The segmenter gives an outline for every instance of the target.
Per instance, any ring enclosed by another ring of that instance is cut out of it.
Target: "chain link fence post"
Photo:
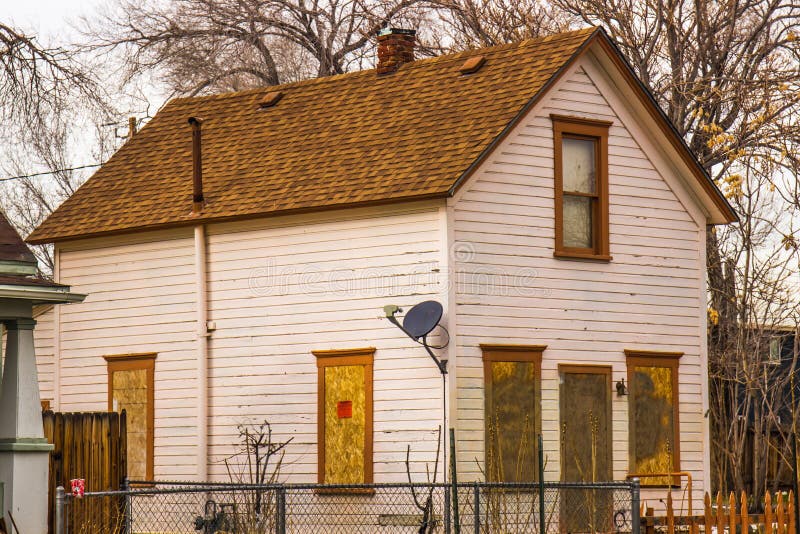
[[[444,508],[443,512],[444,520],[444,526],[445,534],[451,534],[451,513],[450,496],[451,488],[447,485],[443,486],[444,492]]]
[[[474,497],[473,509],[474,519],[473,517],[474,524],[475,534],[480,534],[481,530],[480,509],[480,486],[476,483],[473,489],[474,493],[473,497]]]
[[[632,534],[640,534],[640,482],[639,478],[633,478],[631,482],[631,528]]]
[[[286,489],[284,485],[279,485],[276,490],[276,534],[286,534]]]
[[[63,486],[58,486],[55,491],[55,505],[54,516],[55,514],[54,522],[55,534],[65,534],[65,500],[66,502],[65,490]]]
[[[132,531],[132,500],[130,492],[130,486],[129,479],[125,477],[122,484],[122,489],[125,493],[124,500],[124,509],[123,514],[125,526],[124,530],[125,534],[130,534]]]

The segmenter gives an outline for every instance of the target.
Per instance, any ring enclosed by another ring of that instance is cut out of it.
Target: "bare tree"
[[[62,170],[71,167],[67,150],[74,125],[74,113],[77,109],[104,115],[109,112],[102,90],[91,72],[91,67],[80,60],[75,52],[61,47],[51,47],[40,44],[36,37],[0,22],[0,116],[3,126],[0,136],[0,145],[3,149],[1,168],[7,175],[21,175],[36,174],[36,170],[59,170],[53,174],[42,174],[34,177],[0,181],[0,206],[8,215],[21,233],[26,234],[41,222],[60,202],[74,191],[80,181],[80,175]],[[45,273],[52,272],[53,260],[48,247],[40,247],[35,250]]]
[[[547,3],[541,0],[450,0],[443,3],[438,28],[440,48],[458,50],[485,47],[540,37],[568,29],[572,18],[560,10],[555,10]]]
[[[800,133],[796,120],[799,108],[797,27],[800,20],[800,5],[784,0],[733,0],[726,2],[696,0],[553,0],[558,7],[588,23],[604,26],[705,167],[737,208],[742,223],[708,233],[709,313],[715,324],[708,342],[712,402],[711,419],[718,488],[744,489],[743,474],[749,439],[756,439],[751,490],[763,492],[769,482],[766,477],[767,447],[759,437],[782,431],[781,453],[785,452],[785,426],[778,418],[779,395],[786,390],[787,382],[766,368],[765,341],[777,329],[796,324],[797,302],[789,276],[796,274],[797,254],[792,206],[797,195],[798,144]]]
[[[27,140],[34,138],[43,130],[47,129],[48,124],[59,116],[64,102],[77,96],[95,99],[100,95],[98,88],[81,64],[76,61],[75,55],[62,48],[47,47],[39,44],[35,38],[0,22],[0,115],[5,125],[3,135],[7,140],[22,135]]]
[[[0,207],[7,213],[21,235],[28,235],[84,182],[97,166],[108,158],[130,135],[126,124],[122,130],[102,121],[107,119],[101,110],[95,109],[80,123],[69,109],[63,108],[59,118],[22,145],[6,144],[0,168],[9,176],[0,180]],[[54,271],[53,245],[38,245],[30,247],[38,259],[41,275],[50,276]],[[77,143],[70,135],[76,129],[87,135]],[[41,174],[30,169],[47,169]]]
[[[427,0],[178,0],[168,3],[149,1],[118,0],[115,11],[105,14],[89,33],[94,41],[93,50],[122,50],[126,59],[128,76],[157,68],[165,73],[167,83],[176,93],[189,95],[270,85],[311,77],[344,73],[354,64],[360,64],[376,32],[390,22],[402,20]]]

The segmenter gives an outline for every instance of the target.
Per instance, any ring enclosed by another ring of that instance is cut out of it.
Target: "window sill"
[[[558,259],[569,259],[602,262],[609,262],[614,258],[610,255],[595,254],[587,252],[554,251],[553,256]]]

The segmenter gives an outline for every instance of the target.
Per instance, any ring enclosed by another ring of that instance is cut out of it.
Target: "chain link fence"
[[[518,484],[464,483],[454,486],[443,484],[384,484],[333,486],[287,484],[263,486],[153,482],[127,491],[86,493],[82,499],[58,491],[56,506],[56,534],[110,533],[115,534],[148,534],[157,533],[296,534],[417,533],[423,534],[592,533],[639,533],[639,483],[633,482],[586,484]]]

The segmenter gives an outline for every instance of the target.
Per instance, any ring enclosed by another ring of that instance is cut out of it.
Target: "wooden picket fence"
[[[711,534],[713,528],[717,534],[745,534],[754,529],[760,534],[796,534],[794,494],[790,491],[787,498],[779,494],[774,498],[767,492],[764,497],[763,514],[750,514],[748,506],[749,499],[743,491],[738,502],[732,491],[726,501],[719,492],[714,502],[708,493],[705,494],[703,515],[675,516],[672,494],[668,493],[666,504],[666,516],[656,517],[653,508],[648,508],[644,502],[641,509],[641,527],[645,534],[655,534],[657,526],[660,532],[668,534],[679,532],[687,532],[691,534],[699,534],[701,530],[705,533]]]
[[[120,414],[112,412],[56,413],[49,411],[42,412],[45,438],[55,447],[50,456],[49,496],[49,509],[48,518],[49,532],[54,532],[54,516],[55,488],[60,485],[70,491],[70,479],[85,479],[87,491],[108,491],[121,489],[127,469],[126,415],[124,411]],[[92,500],[85,505],[68,509],[68,524],[93,525],[92,532],[113,532],[124,519],[119,499],[103,498]]]

